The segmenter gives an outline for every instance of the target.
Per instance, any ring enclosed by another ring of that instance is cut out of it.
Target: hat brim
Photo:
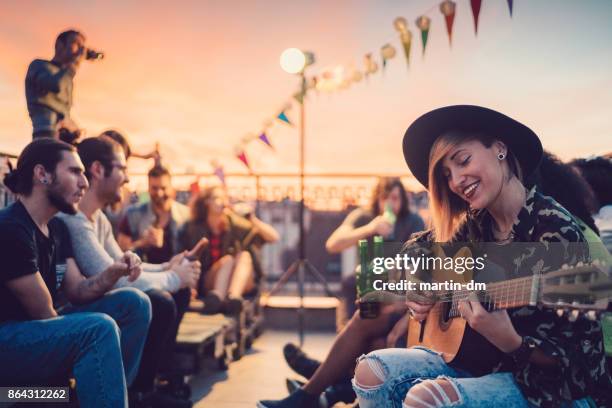
[[[403,140],[403,149],[404,157],[409,168],[419,182],[428,188],[428,174],[430,150],[437,138],[450,131],[458,131],[479,134],[484,134],[504,142],[517,159],[520,165],[524,177],[529,176],[539,165],[542,155],[542,145],[537,135],[531,129],[519,122],[499,112],[483,107],[472,105],[454,105],[436,109],[422,115],[411,124],[405,133]]]

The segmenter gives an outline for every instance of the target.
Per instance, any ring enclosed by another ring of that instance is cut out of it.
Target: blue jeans
[[[374,374],[381,380],[382,384],[374,386],[361,386],[354,377],[352,381],[361,408],[382,407],[402,408],[404,400],[411,387],[425,380],[431,379],[442,378],[450,382],[459,397],[457,402],[446,401],[444,406],[463,407],[489,407],[494,406],[527,408],[532,406],[523,396],[511,373],[505,372],[495,373],[476,378],[463,371],[455,369],[445,363],[439,353],[422,347],[414,347],[409,349],[388,349],[378,350],[360,358],[359,361],[367,361]],[[570,406],[578,408],[590,406],[585,400],[574,401]]]
[[[37,105],[29,107],[29,114],[32,121],[34,139],[43,135],[48,135],[52,137],[58,132],[56,128],[58,123],[62,118],[62,115],[44,106]]]
[[[127,407],[127,385],[136,375],[151,316],[151,308],[148,298],[141,292],[132,288],[121,288],[109,292],[99,299],[87,305],[71,306],[62,311],[60,316],[46,320],[14,321],[0,324],[0,385],[42,385],[59,380],[66,380],[72,373],[76,380],[79,403],[85,407]]]

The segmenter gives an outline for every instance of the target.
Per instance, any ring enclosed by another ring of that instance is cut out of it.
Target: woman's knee
[[[458,391],[455,385],[448,378],[438,378],[434,380],[426,380],[419,383],[412,387],[408,392],[404,401],[404,408],[438,408],[455,405],[459,403],[460,399]]]
[[[215,267],[220,268],[227,265],[233,264],[235,260],[235,256],[227,254],[223,256],[216,261],[214,267],[213,265],[213,269]]]
[[[248,251],[243,250],[239,252],[236,256],[237,263],[238,262],[243,263],[251,265],[253,264],[253,259],[251,253]]]
[[[355,370],[354,380],[356,386],[365,389],[379,388],[387,379],[388,372],[381,360],[373,353],[369,354],[361,357],[359,360]]]

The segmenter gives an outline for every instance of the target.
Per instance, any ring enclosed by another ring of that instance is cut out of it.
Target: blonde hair
[[[442,172],[441,163],[445,156],[460,143],[473,140],[480,141],[486,148],[491,147],[496,139],[483,135],[452,131],[444,134],[437,139],[430,150],[428,174],[428,191],[432,226],[434,238],[437,242],[449,242],[456,234],[460,226],[465,222],[468,209],[468,204],[449,189],[448,181]],[[522,181],[522,174],[520,166],[515,156],[508,150],[506,157],[511,171],[518,179]]]

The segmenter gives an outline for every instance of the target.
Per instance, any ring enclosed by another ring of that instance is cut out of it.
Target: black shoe
[[[222,308],[223,304],[222,300],[214,292],[210,292],[205,295],[203,299],[204,305],[202,312],[204,314],[215,314],[220,312]]]
[[[327,408],[327,406],[320,395],[310,395],[300,388],[287,397],[281,400],[263,400],[257,402],[257,408]]]
[[[356,395],[354,391],[352,386],[351,379],[347,378],[327,388],[324,393],[325,400],[330,407],[339,402],[342,402],[348,404],[354,402],[356,398]]]
[[[298,389],[302,388],[305,384],[304,382],[294,379],[287,378],[286,381],[286,386],[289,393],[290,395]]]
[[[318,361],[308,357],[299,347],[291,343],[287,343],[284,347],[283,352],[287,364],[297,373],[308,379],[310,379],[321,363]]]
[[[243,298],[231,298],[227,298],[223,303],[223,312],[230,316],[239,316],[243,309]]]

